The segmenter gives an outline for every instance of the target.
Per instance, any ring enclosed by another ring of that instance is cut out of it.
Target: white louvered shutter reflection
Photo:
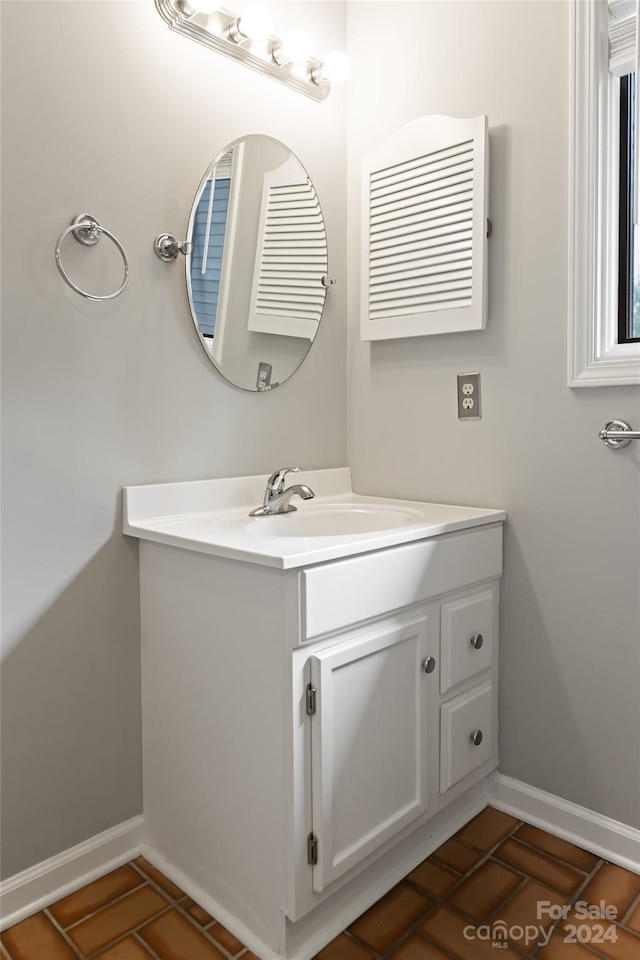
[[[265,175],[248,327],[251,331],[314,339],[322,313],[326,292],[321,279],[327,272],[328,259],[326,234],[320,205],[313,186],[295,158]]]
[[[486,251],[488,176],[487,119],[483,117],[466,120],[436,116],[417,119],[403,128],[363,160],[362,340],[371,340],[482,329],[486,324]]]

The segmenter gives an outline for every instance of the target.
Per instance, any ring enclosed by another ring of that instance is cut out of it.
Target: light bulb
[[[313,41],[311,36],[307,30],[298,27],[294,27],[285,34],[280,47],[280,54],[283,59],[296,63],[307,60],[311,53],[313,45]]]
[[[237,25],[238,30],[244,37],[259,42],[267,39],[272,32],[274,19],[271,10],[263,3],[256,2],[249,5],[244,13],[239,19]]]
[[[198,13],[210,15],[216,12],[220,6],[220,0],[181,0],[181,6],[191,15]]]
[[[329,54],[325,59],[321,67],[321,74],[327,80],[333,83],[338,84],[346,82],[350,78],[352,66],[350,58],[343,52],[336,51]]]

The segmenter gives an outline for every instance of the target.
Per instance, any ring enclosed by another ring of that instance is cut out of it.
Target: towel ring
[[[65,283],[81,296],[94,301],[101,301],[114,299],[121,294],[127,285],[129,278],[129,264],[124,248],[114,234],[99,224],[95,217],[88,214],[82,214],[75,217],[70,224],[59,236],[55,251],[55,258],[58,269]],[[115,245],[122,256],[124,267],[124,277],[120,286],[115,292],[104,295],[96,295],[88,293],[73,283],[63,268],[61,257],[61,246],[69,233],[73,233],[74,238],[80,243],[87,246],[93,246],[99,241],[101,233],[105,234]]]

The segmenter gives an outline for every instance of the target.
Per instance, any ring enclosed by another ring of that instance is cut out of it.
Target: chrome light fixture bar
[[[155,0],[157,10],[171,29],[268,76],[317,101],[324,101],[330,92],[330,82],[322,76],[322,61],[309,57],[300,64],[281,59],[282,40],[271,35],[263,44],[254,43],[242,33],[242,18],[224,8],[217,9],[213,14],[201,13],[185,0]]]

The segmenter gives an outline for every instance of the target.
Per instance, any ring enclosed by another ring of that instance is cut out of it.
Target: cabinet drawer
[[[441,706],[441,735],[440,792],[443,793],[460,780],[491,757],[494,737],[493,721],[494,711],[492,682],[486,680],[447,702]],[[481,733],[481,742],[476,745],[471,737]]]
[[[454,686],[475,676],[491,666],[494,652],[494,638],[496,623],[497,589],[491,587],[441,604],[440,636],[441,644],[441,674],[440,687],[442,694]]]
[[[499,524],[467,532],[442,536],[308,568],[301,573],[301,640],[307,640],[461,588],[474,583],[499,577],[502,571],[502,528]]]

